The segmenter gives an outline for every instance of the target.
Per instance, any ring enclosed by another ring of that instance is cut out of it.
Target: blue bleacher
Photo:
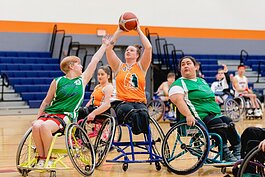
[[[60,70],[59,62],[59,58],[52,58],[49,52],[27,52],[5,51],[0,51],[0,73],[7,73],[10,83],[13,87],[16,92],[21,94],[22,100],[27,102],[30,108],[39,108],[42,101],[45,97],[49,88],[50,84],[54,78],[65,74]],[[90,96],[91,92],[86,92],[85,97],[86,102],[82,104],[86,104]]]

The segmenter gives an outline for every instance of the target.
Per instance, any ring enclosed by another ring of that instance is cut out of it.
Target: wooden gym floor
[[[16,159],[16,153],[18,145],[23,136],[26,131],[31,125],[31,122],[37,117],[34,115],[19,115],[15,116],[0,116],[0,177],[18,177],[22,175],[17,172],[15,163]],[[91,176],[96,177],[136,177],[134,176],[141,177],[151,176],[154,177],[162,177],[179,176],[172,173],[168,172],[166,168],[162,166],[162,168],[160,171],[156,171],[154,164],[151,165],[147,163],[138,163],[130,164],[128,169],[125,173],[122,169],[122,164],[118,163],[108,163],[104,162],[100,168],[96,169]],[[208,166],[204,166],[196,172],[187,176],[194,177],[221,177],[225,176],[221,172],[219,168]],[[237,128],[240,133],[246,128],[250,126],[265,127],[265,119],[251,120],[243,120],[237,123],[236,124]],[[80,176],[78,172],[74,170],[57,171],[57,176],[74,176],[72,177]],[[43,177],[51,175],[47,173],[30,172],[28,177],[34,176],[38,177],[39,176]],[[169,123],[161,121],[160,124],[166,134],[169,127]],[[111,152],[108,157],[115,156],[117,152]],[[228,168],[228,173],[232,169]],[[127,137],[127,136],[123,134],[123,137]]]

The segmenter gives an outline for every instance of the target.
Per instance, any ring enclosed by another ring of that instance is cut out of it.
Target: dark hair
[[[137,54],[139,55],[136,61],[138,62],[142,54],[142,46],[137,44],[133,45],[136,49]]]
[[[98,69],[98,70],[101,69],[109,76],[110,76],[108,79],[109,82],[112,83],[112,70],[110,66],[108,65],[103,65],[104,66],[100,66]]]
[[[179,62],[179,63],[178,67],[179,65],[179,70],[181,70],[181,62],[185,59],[189,59],[193,62],[194,66],[195,66],[197,62],[196,59],[191,56],[185,56],[181,58]]]

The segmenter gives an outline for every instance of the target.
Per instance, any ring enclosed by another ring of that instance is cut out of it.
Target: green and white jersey
[[[178,93],[184,94],[184,99],[194,117],[198,118],[203,119],[208,115],[211,114],[215,114],[217,118],[221,115],[221,111],[219,106],[215,101],[215,96],[211,89],[204,79],[200,78],[192,79],[193,80],[187,79],[186,79],[182,77],[182,78],[177,79],[171,86],[169,90],[169,96]]]
[[[78,112],[79,108],[83,102],[85,89],[83,85],[83,81],[82,77],[78,77],[73,79],[69,79],[64,76],[56,78],[55,77],[56,85],[56,91],[55,96],[53,100],[49,106],[45,108],[44,112],[51,114],[64,114],[68,115],[71,121],[75,121],[78,116]]]

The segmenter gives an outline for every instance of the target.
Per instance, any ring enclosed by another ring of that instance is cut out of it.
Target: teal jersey
[[[174,82],[171,86],[170,89],[171,89],[175,86],[179,86],[183,88],[184,92],[184,99],[194,117],[198,118],[203,119],[208,115],[211,114],[215,114],[217,118],[221,115],[221,111],[219,106],[215,101],[215,96],[211,89],[204,79],[200,78],[197,78],[197,80],[193,80],[182,78],[180,78]]]
[[[82,77],[78,77],[74,79],[69,79],[64,76],[56,78],[55,77],[56,85],[56,91],[55,96],[51,103],[48,107],[45,108],[44,112],[51,114],[64,114],[68,115],[71,121],[75,121],[78,116],[78,112],[79,108],[83,102],[84,97],[84,93],[85,91],[83,85],[83,81]]]

